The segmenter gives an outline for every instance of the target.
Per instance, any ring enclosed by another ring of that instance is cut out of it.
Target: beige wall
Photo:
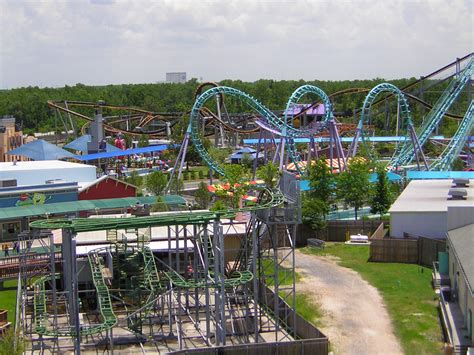
[[[390,215],[390,236],[403,239],[404,233],[440,239],[445,239],[447,230],[447,212],[392,212]]]
[[[459,302],[460,308],[464,318],[464,321],[467,323],[468,311],[471,310],[473,317],[471,321],[471,326],[473,330],[473,335],[474,335],[474,297],[470,291],[468,287],[467,282],[460,267],[456,258],[452,250],[452,246],[448,240],[449,254],[449,274],[451,285],[451,289],[454,293],[455,279],[457,280],[458,293],[457,291],[457,301]],[[459,275],[457,274],[459,271]]]
[[[11,142],[12,138],[16,137],[20,144],[18,145],[22,145],[23,143],[22,137],[23,135],[21,131],[15,132],[15,118],[8,118],[6,119],[0,119],[0,126],[4,126],[6,129],[5,133],[0,133],[0,162],[5,162],[12,161],[16,159],[17,161],[24,160],[22,156],[13,156],[6,154],[8,151],[17,147]]]

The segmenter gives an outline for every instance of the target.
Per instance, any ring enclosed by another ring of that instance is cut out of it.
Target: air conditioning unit
[[[453,186],[451,187],[468,187],[470,182],[469,179],[465,178],[456,178],[452,180]]]
[[[467,190],[462,188],[451,188],[448,193],[448,200],[466,200],[467,196]]]

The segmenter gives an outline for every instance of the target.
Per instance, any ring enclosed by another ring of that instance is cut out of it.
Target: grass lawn
[[[322,250],[313,248],[305,248],[301,250],[305,253],[319,255],[331,255],[340,258],[339,265],[353,269],[372,285],[377,288],[383,297],[388,310],[397,335],[406,354],[440,354],[442,350],[442,333],[439,322],[437,307],[437,298],[431,286],[431,269],[412,264],[390,263],[376,263],[368,262],[369,246],[354,246],[337,243],[326,243],[326,248]]]
[[[295,299],[296,311],[303,318],[317,327],[321,326],[325,322],[323,321],[324,317],[319,304],[318,304],[312,300],[310,295],[303,293],[298,293],[297,291]]]
[[[311,296],[305,293],[300,293],[296,292],[295,297],[295,307],[298,314],[306,320],[316,326],[321,326],[323,317],[321,309],[319,304],[315,302],[311,299]],[[263,271],[266,276],[267,284],[270,288],[273,286],[274,268],[273,260],[262,260],[263,266]],[[280,286],[287,286],[292,284],[292,270],[284,267],[280,267],[278,275]],[[297,283],[304,277],[297,272],[294,272],[295,278],[295,282]],[[280,297],[285,298],[283,291],[280,291]]]
[[[8,320],[13,323],[15,318],[16,297],[17,285],[17,281],[4,281],[4,289],[0,291],[0,309],[4,309],[8,310]]]

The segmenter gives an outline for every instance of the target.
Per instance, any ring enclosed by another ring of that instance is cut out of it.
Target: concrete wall
[[[468,207],[464,206],[460,207],[454,206],[452,207],[448,207],[447,228],[449,230],[460,228],[470,224],[474,223],[474,206]]]
[[[473,329],[473,336],[474,334],[474,296],[471,294],[462,270],[454,254],[452,246],[448,240],[449,256],[449,274],[450,280],[451,294],[453,295],[455,288],[455,284],[457,284],[457,301],[459,305],[464,318],[465,325],[467,328],[467,321],[469,309],[473,313],[473,318],[471,321],[471,329]]]
[[[421,236],[442,239],[446,238],[447,228],[447,212],[392,212],[390,215],[390,236],[398,238],[403,238],[405,233]]]

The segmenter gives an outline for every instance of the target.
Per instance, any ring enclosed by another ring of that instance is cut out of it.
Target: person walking
[[[7,244],[5,244],[5,250],[4,248],[5,253],[5,257],[8,257],[9,255],[9,245]]]

